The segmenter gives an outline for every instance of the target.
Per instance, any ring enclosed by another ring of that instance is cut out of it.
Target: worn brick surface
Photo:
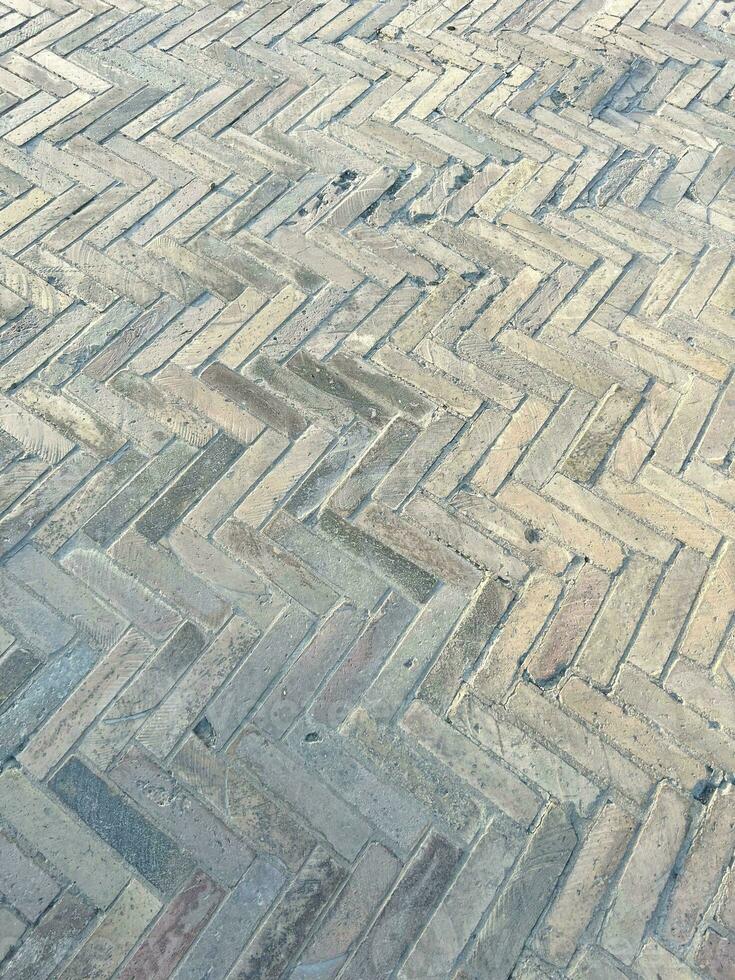
[[[0,979],[47,980],[735,980],[735,4],[720,0],[0,0]]]

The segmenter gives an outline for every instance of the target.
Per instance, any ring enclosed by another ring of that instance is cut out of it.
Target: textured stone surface
[[[726,0],[11,0],[0,6],[0,980],[735,980],[735,6]]]

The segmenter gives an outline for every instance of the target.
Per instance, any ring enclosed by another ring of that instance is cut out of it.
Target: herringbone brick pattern
[[[5,0],[0,7],[0,760],[0,976],[9,980],[333,980],[499,980],[735,978],[735,262],[735,6],[719,0]]]

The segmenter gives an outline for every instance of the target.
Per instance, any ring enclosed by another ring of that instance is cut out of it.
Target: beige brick
[[[608,571],[615,571],[623,561],[623,552],[619,545],[611,538],[586,521],[581,520],[520,484],[510,481],[500,492],[498,496],[499,502],[526,520],[532,526],[539,527],[553,539],[559,541],[572,551],[585,556],[600,567]]]
[[[653,561],[634,555],[613,582],[603,606],[585,639],[577,661],[577,670],[604,686],[610,682],[643,613],[660,573],[660,565]]]
[[[528,445],[543,425],[550,413],[550,407],[541,400],[531,397],[521,404],[511,420],[499,436],[494,445],[476,471],[472,479],[473,484],[488,494],[493,494],[512,470]]]
[[[690,619],[686,627],[680,648],[682,654],[702,665],[709,666],[714,658],[728,625],[730,617],[735,607],[735,545],[728,541],[711,567],[701,589]]]
[[[664,499],[653,490],[646,489],[639,482],[629,483],[609,472],[602,475],[598,484],[600,490],[625,512],[629,512],[651,525],[665,535],[681,541],[710,558],[721,540],[720,532],[708,524],[691,517],[674,502]]]
[[[647,768],[654,772],[657,778],[669,778],[679,781],[686,790],[692,789],[706,774],[705,767],[672,745],[669,739],[660,735],[635,715],[624,711],[622,707],[615,702],[577,678],[571,678],[562,688],[560,698],[562,705],[573,711],[607,738],[620,750],[633,756],[643,768]]]
[[[663,785],[658,791],[623,870],[611,907],[606,917],[601,937],[602,945],[624,963],[631,964],[636,957],[647,926],[656,907],[659,898],[670,876],[686,831],[688,807],[687,802],[671,786]]]
[[[563,712],[557,703],[545,697],[532,685],[518,685],[508,700],[507,705],[512,714],[540,736],[558,752],[563,753],[573,760],[575,765],[589,772],[602,787],[615,787],[627,799],[640,804],[646,800],[653,784],[651,778],[639,767],[601,737],[570,715]]]
[[[529,675],[536,683],[547,684],[556,679],[570,664],[601,605],[609,585],[609,577],[592,565],[582,565],[567,592],[563,597],[547,631],[527,662],[526,669]]]
[[[642,948],[633,965],[636,972],[644,980],[659,980],[664,977],[671,980],[695,980],[696,975],[692,969],[654,939],[650,937]]]
[[[523,658],[540,632],[558,597],[561,587],[555,578],[541,573],[536,573],[527,582],[525,588],[512,608],[503,626],[492,644],[472,682],[473,690],[486,701],[504,700],[511,689]]]
[[[735,793],[726,789],[722,792],[715,793],[697,829],[677,876],[676,883],[670,897],[661,934],[663,939],[677,947],[684,947],[689,943],[712,902],[721,880],[723,871],[735,850]]]
[[[523,826],[529,826],[542,805],[543,797],[529,788],[519,778],[503,767],[493,754],[482,750],[436,715],[421,701],[413,701],[402,721],[402,727],[416,738],[418,742],[458,775],[489,799],[492,803]]]
[[[562,474],[556,474],[548,484],[547,491],[552,498],[570,508],[586,520],[598,526],[624,543],[629,549],[639,552],[664,562],[673,554],[674,544],[625,513],[622,509],[612,505],[603,498],[580,486]]]
[[[626,664],[621,669],[614,687],[616,697],[635,708],[641,715],[655,721],[656,725],[672,734],[691,754],[701,759],[714,768],[722,768],[728,771],[735,767],[735,740],[710,725],[684,705],[660,689],[648,676]]]
[[[536,938],[536,943],[544,958],[560,967],[566,967],[574,954],[582,936],[607,890],[626,851],[635,823],[632,817],[612,803],[607,803],[594,819],[573,860],[571,870],[561,886]]]
[[[677,555],[672,565],[668,568],[645,616],[628,654],[629,661],[654,676],[660,674],[667,662],[677,638],[685,622],[707,569],[705,560],[694,551],[683,548]]]

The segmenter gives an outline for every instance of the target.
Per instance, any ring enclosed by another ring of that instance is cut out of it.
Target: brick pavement
[[[5,0],[0,7],[0,955],[7,980],[388,980],[674,980],[735,978],[735,379],[735,6],[723,0],[183,0]]]

